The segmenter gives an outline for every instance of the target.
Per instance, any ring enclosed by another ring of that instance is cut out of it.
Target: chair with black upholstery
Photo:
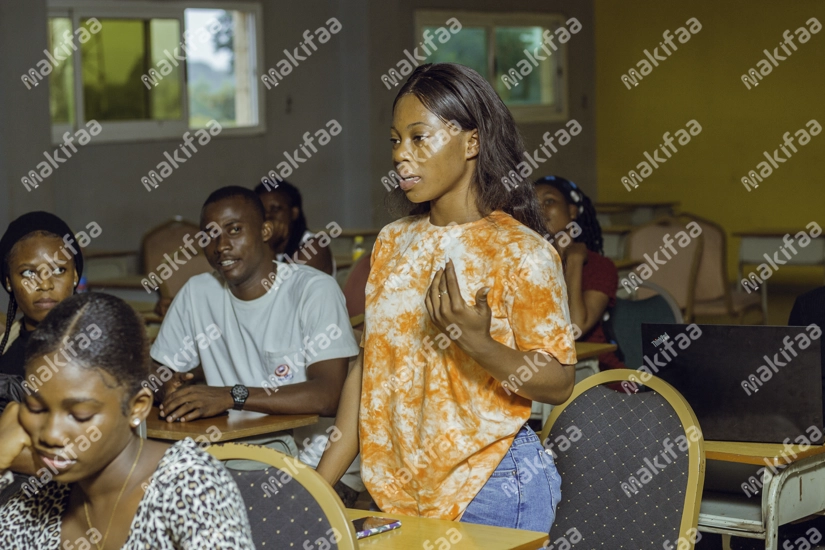
[[[228,469],[239,488],[246,505],[255,545],[258,550],[294,548],[323,548],[349,550],[358,548],[354,525],[347,519],[344,506],[332,487],[310,467],[293,458],[263,446],[228,443],[209,447],[208,452],[220,460],[252,460],[268,465],[267,469],[247,471]]]
[[[563,484],[563,494],[550,535],[550,541],[581,536],[576,547],[607,550],[652,548],[693,549],[697,536],[697,525],[705,471],[704,443],[695,414],[681,395],[671,386],[655,376],[629,369],[614,369],[591,376],[575,386],[572,397],[565,404],[554,408],[541,433],[546,448],[552,449]],[[625,392],[615,392],[603,384],[619,382],[629,389]],[[642,384],[650,390],[634,394],[630,389]]]

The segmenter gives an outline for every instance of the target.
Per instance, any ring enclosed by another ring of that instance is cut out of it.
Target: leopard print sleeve
[[[0,547],[4,550],[23,550],[35,548],[42,550],[59,550],[60,540],[60,520],[65,508],[65,502],[69,492],[69,486],[59,483],[53,482],[40,486],[35,483],[33,488],[28,482],[0,506]]]
[[[166,531],[176,549],[191,550],[254,550],[250,528],[241,495],[237,486],[222,464],[217,459],[197,448],[196,442],[189,440],[176,445],[181,451],[160,466],[154,477],[160,494],[159,513],[155,519],[164,525],[158,526]]]

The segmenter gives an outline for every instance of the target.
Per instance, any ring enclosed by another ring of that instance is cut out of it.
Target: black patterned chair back
[[[568,403],[553,422],[544,446],[553,449],[562,482],[562,497],[550,535],[550,543],[564,548],[561,538],[574,542],[579,549],[630,550],[649,548],[686,548],[685,543],[693,545],[704,476],[704,461],[701,433],[692,411],[677,392],[661,380],[645,376],[644,384],[664,385],[681,400],[675,407],[686,407],[689,421],[685,425],[672,404],[655,390],[632,394],[632,388],[641,383],[637,372],[629,371],[608,378],[617,371],[602,372],[579,385],[593,385]],[[611,382],[623,377],[634,381],[622,383],[628,392],[618,392],[602,385],[594,385],[596,377]]]
[[[350,540],[351,525],[345,518],[343,505],[335,493],[313,469],[273,450],[264,448],[266,452],[281,455],[281,469],[270,464],[266,469],[245,471],[226,468],[237,484],[245,503],[255,545],[259,550],[274,549],[286,549],[323,548],[331,550],[349,550],[356,547]],[[327,507],[332,506],[333,515],[327,512],[306,483],[306,477],[312,477],[316,492],[320,481],[329,492],[321,498],[327,498]],[[258,459],[234,454],[231,459]],[[225,446],[212,446],[209,451],[214,455],[213,449]],[[231,445],[235,447],[253,447],[244,445]],[[217,456],[222,460],[227,460],[227,456]]]

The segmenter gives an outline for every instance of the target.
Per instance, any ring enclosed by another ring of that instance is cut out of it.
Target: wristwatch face
[[[238,406],[242,406],[248,397],[249,393],[248,389],[242,385],[236,385],[232,388],[231,393],[235,402],[236,407]]]

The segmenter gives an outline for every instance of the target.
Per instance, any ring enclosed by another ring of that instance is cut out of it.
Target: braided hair
[[[603,250],[603,240],[601,228],[597,218],[595,207],[589,197],[573,182],[559,176],[546,176],[535,181],[533,186],[544,185],[549,185],[560,192],[568,205],[573,205],[577,207],[577,215],[575,222],[581,229],[581,233],[574,241],[585,243],[588,250],[604,255]]]

